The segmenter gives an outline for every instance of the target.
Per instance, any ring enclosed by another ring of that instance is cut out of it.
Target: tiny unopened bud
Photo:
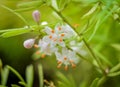
[[[29,40],[25,40],[23,44],[25,48],[29,49],[33,47],[35,40],[36,39],[27,39]]]
[[[37,22],[37,24],[39,24],[40,16],[40,12],[38,10],[34,10],[36,11],[33,11],[32,15],[35,22]]]

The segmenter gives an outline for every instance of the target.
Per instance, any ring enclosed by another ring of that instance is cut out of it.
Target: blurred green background
[[[90,30],[86,33],[85,33],[84,37],[88,40],[91,35],[92,35],[96,25],[96,21],[98,20],[102,21],[95,34],[92,39],[92,40],[89,41],[90,46],[94,49],[98,51],[103,55],[111,62],[112,66],[110,66],[106,64],[102,61],[105,68],[108,69],[120,62],[120,19],[119,21],[120,13],[120,1],[118,0],[70,0],[69,4],[66,6],[62,12],[63,14],[69,21],[72,25],[77,24],[81,25],[76,30],[81,31],[85,25],[89,22],[89,28]],[[56,68],[57,64],[54,55],[49,58],[50,57],[48,57],[44,59],[33,60],[32,56],[36,49],[33,48],[28,50],[23,47],[23,44],[24,40],[34,37],[36,35],[32,33],[28,33],[28,34],[19,35],[14,37],[6,38],[0,38],[0,57],[3,61],[3,65],[9,65],[16,69],[24,78],[25,76],[25,69],[29,64],[33,64],[35,72],[34,87],[38,87],[38,76],[36,68],[36,67],[40,62],[43,66],[43,68],[45,79],[50,80],[52,80],[55,84],[56,86],[59,79],[55,73],[59,71],[69,78],[69,77],[73,77],[74,80],[77,86],[75,87],[89,87],[89,86],[93,80],[97,77],[101,77],[101,75],[94,66],[82,59],[75,69],[69,69],[68,71],[64,71],[64,69],[58,69]],[[0,30],[10,29],[15,28],[20,28],[26,26],[20,18],[14,14],[4,8],[0,7]],[[41,13],[41,17],[40,21],[46,21],[51,24],[54,24],[62,20],[53,12],[51,8],[46,5],[43,5],[37,8]],[[34,1],[36,0],[0,0],[0,4],[8,7],[14,10],[19,9],[18,4],[26,2]],[[120,76],[114,76],[116,77],[108,78],[102,87],[120,87]],[[102,7],[98,7],[96,11],[94,11],[91,15],[86,17],[87,18],[82,18],[98,1],[102,1],[103,3],[103,7],[108,5],[108,10],[103,13]],[[32,12],[36,9],[32,9],[27,11],[19,12],[28,22],[31,26],[36,24],[33,20],[32,16]],[[8,85],[15,83],[17,84],[18,80],[16,76],[13,74],[11,72],[8,81]],[[83,49],[85,49],[87,53],[86,57],[88,58],[92,58],[89,52],[86,48]],[[119,9],[111,11],[112,9],[115,5],[117,5]],[[116,13],[119,16],[116,20],[114,17]],[[104,21],[105,16],[106,18]]]

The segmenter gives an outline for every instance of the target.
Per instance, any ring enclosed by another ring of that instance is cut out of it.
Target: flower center
[[[42,53],[41,58],[45,58],[45,56],[47,55],[43,54]]]
[[[60,38],[59,41],[62,42],[63,40],[64,39]]]
[[[50,35],[49,38],[52,39],[52,35]]]
[[[66,35],[64,34],[63,32],[61,35],[62,37]]]
[[[58,27],[59,32],[61,29],[61,27]]]
[[[52,33],[54,33],[54,30],[51,30]]]

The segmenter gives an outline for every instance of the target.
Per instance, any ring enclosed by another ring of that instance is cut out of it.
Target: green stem
[[[93,51],[87,43],[83,37],[83,42],[84,42],[86,46],[89,50],[91,54],[98,64],[100,69],[102,70],[103,74],[107,74],[106,73],[102,67],[102,65],[98,58],[96,56]]]
[[[69,22],[61,13],[62,12],[57,11],[54,7],[50,5],[51,8],[61,17],[63,21],[67,23],[77,34],[80,38],[81,36],[81,35]],[[102,69],[102,65],[95,55],[94,53],[85,40],[83,38],[83,42],[84,42],[86,46],[89,50],[91,53],[91,54],[96,61],[98,63],[99,67],[103,73],[104,75],[105,73],[105,72],[103,68]],[[83,57],[82,56],[82,58],[83,58]]]

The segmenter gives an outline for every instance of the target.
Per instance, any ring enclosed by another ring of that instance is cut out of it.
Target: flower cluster
[[[70,66],[75,67],[76,65],[77,62],[78,64],[78,59],[75,51],[68,49],[66,45],[65,40],[68,39],[73,38],[71,37],[75,36],[75,33],[69,25],[66,24],[62,25],[64,24],[60,25],[62,24],[57,24],[54,29],[50,28],[51,27],[45,26],[45,29],[44,27],[43,32],[47,35],[45,35],[41,38],[40,39],[37,45],[34,45],[35,41],[35,39],[29,39],[24,42],[24,47],[28,49],[32,47],[33,47],[33,45],[38,48],[39,48],[39,53],[40,53],[42,58],[43,58],[47,55],[49,55],[49,56],[53,54],[55,54],[57,62],[58,62],[58,66],[56,67],[60,68],[62,64],[63,65],[66,67],[63,69],[67,70],[68,69],[68,65],[72,65]],[[38,16],[36,14],[35,14],[35,16]],[[35,21],[38,22],[38,21],[39,20]],[[34,17],[36,18],[38,17],[36,17]]]

